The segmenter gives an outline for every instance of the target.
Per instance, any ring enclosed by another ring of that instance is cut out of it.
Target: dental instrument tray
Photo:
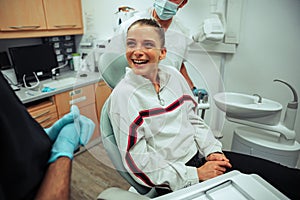
[[[259,176],[255,174],[248,175],[241,173],[238,171],[232,171],[220,176],[186,188],[153,199],[158,200],[166,200],[170,199],[175,200],[221,200],[225,199],[238,200],[266,200],[264,199],[281,200],[288,199],[288,198],[267,182]]]

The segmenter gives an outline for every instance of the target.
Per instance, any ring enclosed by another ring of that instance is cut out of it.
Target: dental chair
[[[108,100],[107,99],[102,108],[100,120],[100,124],[101,138],[105,149],[108,155],[114,166],[118,172],[133,188],[130,188],[131,192],[135,190],[142,195],[135,194],[126,194],[128,195],[132,195],[132,199],[134,199],[134,196],[137,195],[137,199],[141,199],[141,195],[152,198],[158,195],[157,194],[154,188],[146,187],[136,182],[131,176],[125,168],[123,164],[119,150],[117,146],[115,138],[109,117],[107,111],[107,104]],[[101,55],[99,62],[100,63],[99,67],[99,71],[103,79],[109,87],[113,89],[117,84],[121,80],[125,74],[125,69],[128,65],[125,55],[123,53],[122,55],[114,53],[106,53]],[[120,189],[119,193],[123,195],[126,193]],[[115,188],[111,190],[119,190]],[[100,199],[103,197],[99,196],[98,198]]]
[[[136,182],[125,168],[123,164],[119,150],[116,143],[113,131],[107,111],[107,100],[104,104],[102,108],[100,120],[100,124],[101,138],[105,149],[108,155],[114,166],[120,175],[132,186],[129,190],[139,193],[139,199],[141,196],[153,198],[159,196],[154,188],[150,188],[142,185]],[[129,65],[124,54],[120,55],[119,53],[108,52],[101,55],[99,59],[99,71],[103,79],[112,90],[124,76],[126,72],[126,67]],[[163,64],[171,64],[172,62],[166,59]],[[113,188],[112,190],[117,190],[117,188]],[[101,198],[100,193],[99,198],[100,200]],[[119,193],[125,193],[123,191]],[[110,193],[115,193],[114,191]]]
[[[288,198],[260,177],[254,174],[250,175],[243,174],[237,171],[232,171],[225,174],[197,184],[159,197],[155,189],[156,188],[150,188],[140,184],[134,180],[124,166],[121,157],[119,150],[117,146],[111,123],[107,111],[108,99],[103,106],[100,119],[100,128],[103,145],[109,157],[119,174],[132,186],[129,191],[114,187],[109,188],[101,192],[97,198],[97,200],[147,200],[151,199],[160,200],[167,200],[172,199],[176,200],[189,199],[214,199],[218,200],[223,199],[276,199],[280,200]],[[113,89],[125,74],[125,69],[128,65],[125,55],[121,55],[113,53],[104,53],[100,58],[99,70],[104,81]],[[136,192],[131,192],[133,187]]]

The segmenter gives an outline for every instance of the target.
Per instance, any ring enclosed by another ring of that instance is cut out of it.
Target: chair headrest
[[[113,89],[124,76],[126,72],[126,68],[128,65],[127,58],[126,60],[125,54],[123,54],[107,52],[107,53],[102,54],[99,60],[99,70],[103,79],[107,84],[107,85]]]

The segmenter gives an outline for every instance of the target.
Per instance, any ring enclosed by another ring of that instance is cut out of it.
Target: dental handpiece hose
[[[294,99],[293,101],[288,103],[285,114],[283,121],[283,125],[287,128],[291,130],[294,130],[295,123],[297,115],[298,103],[298,96],[296,91],[291,85],[284,81],[277,79],[273,80],[276,82],[280,82],[288,86],[291,90],[293,94]]]

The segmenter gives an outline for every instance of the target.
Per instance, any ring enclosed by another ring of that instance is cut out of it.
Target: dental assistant
[[[162,188],[168,191],[174,191],[197,183],[201,180],[206,180],[224,173],[232,165],[222,152],[222,144],[215,139],[210,129],[194,110],[197,104],[187,83],[181,74],[174,67],[162,66],[158,63],[166,57],[167,50],[164,46],[164,31],[154,19],[142,19],[133,23],[128,29],[126,43],[126,57],[130,67],[127,71],[125,76],[114,89],[108,101],[108,112],[123,161],[125,167],[136,181],[145,186]],[[200,157],[204,157],[208,160],[214,160],[195,166],[193,160],[200,160]]]
[[[136,13],[133,17],[122,23],[117,31],[116,30],[117,34],[123,34],[123,38],[127,37],[126,36],[127,30],[130,25],[135,21],[139,19],[146,18],[155,18],[165,31],[166,43],[165,45],[168,50],[167,58],[161,61],[167,63],[179,70],[186,80],[190,88],[197,97],[200,90],[196,88],[188,74],[184,62],[187,55],[187,48],[192,42],[191,38],[190,40],[188,31],[176,17],[178,10],[184,7],[188,2],[188,0],[155,0],[153,6],[145,11]],[[124,38],[122,42],[126,41]]]

